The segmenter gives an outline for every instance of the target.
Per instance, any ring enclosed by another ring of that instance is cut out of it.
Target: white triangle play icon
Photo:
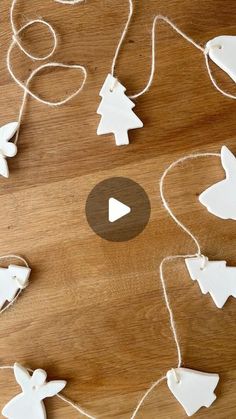
[[[108,211],[108,216],[109,222],[113,223],[114,222],[125,216],[131,212],[131,208],[120,201],[114,198],[109,198]]]

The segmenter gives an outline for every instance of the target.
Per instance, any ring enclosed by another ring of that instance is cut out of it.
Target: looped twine
[[[176,371],[176,369],[172,368],[172,370],[171,370],[174,376],[176,383],[179,384],[180,382],[180,380]]]
[[[208,257],[204,256],[206,255],[201,254],[197,256],[200,256],[202,260],[201,269],[202,270],[204,270],[205,269],[208,262]]]
[[[7,67],[10,74],[13,79],[24,92],[21,106],[19,111],[18,124],[18,130],[17,130],[14,142],[16,144],[18,140],[20,126],[28,94],[37,101],[48,106],[58,106],[66,104],[67,102],[71,100],[82,91],[87,79],[87,71],[84,66],[75,64],[73,65],[54,62],[43,64],[34,70],[32,72],[24,84],[15,74],[12,67],[11,60],[11,55],[13,48],[17,45],[20,50],[29,58],[34,61],[44,61],[50,58],[54,53],[58,45],[58,38],[56,32],[50,23],[41,18],[31,20],[24,25],[19,29],[17,29],[14,20],[14,11],[17,1],[18,0],[13,0],[10,12],[10,18],[13,35],[12,36],[12,40],[7,53]],[[81,71],[83,75],[83,79],[79,88],[68,96],[58,101],[51,101],[45,100],[36,94],[29,88],[29,84],[35,75],[44,69],[51,67],[59,67],[71,69],[77,69]],[[37,24],[41,24],[47,27],[53,38],[53,43],[50,52],[42,56],[36,56],[26,50],[22,44],[19,35],[28,28]]]
[[[26,288],[27,288],[27,287],[29,284],[29,280],[23,282],[21,279],[16,276],[12,276],[12,278],[17,284],[18,288],[22,290]]]
[[[113,92],[115,88],[117,83],[118,83],[118,78],[115,78],[110,88],[110,92]]]

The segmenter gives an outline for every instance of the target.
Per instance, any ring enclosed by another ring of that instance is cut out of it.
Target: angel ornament
[[[18,129],[19,125],[18,122],[12,122],[0,127],[0,175],[7,178],[9,177],[9,173],[8,164],[6,158],[9,157],[14,157],[17,153],[17,147],[15,143],[9,142],[16,133]]]
[[[10,419],[46,419],[47,417],[43,399],[57,395],[66,385],[66,381],[61,380],[57,381],[46,382],[47,374],[44,370],[40,369],[35,370],[31,376],[27,370],[17,363],[14,363],[14,373],[16,381],[20,385],[22,392],[9,401],[2,411],[3,416]]]

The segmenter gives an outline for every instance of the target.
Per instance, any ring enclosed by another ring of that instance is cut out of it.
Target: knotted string
[[[31,20],[17,30],[14,20],[14,12],[16,4],[18,0],[13,0],[10,11],[10,19],[13,37],[7,53],[7,67],[10,74],[14,81],[23,89],[24,93],[21,106],[19,111],[18,124],[18,128],[14,142],[16,144],[18,140],[20,127],[27,98],[28,94],[29,95],[39,102],[49,106],[60,106],[65,104],[79,94],[83,90],[87,77],[87,71],[85,67],[81,65],[72,65],[54,62],[44,64],[33,70],[29,77],[25,83],[21,82],[15,74],[11,64],[11,56],[13,48],[16,46],[29,58],[34,61],[43,61],[49,59],[54,53],[58,45],[58,39],[55,31],[51,24],[42,19],[37,19]],[[55,67],[77,69],[83,73],[83,80],[81,86],[73,93],[58,101],[49,101],[45,100],[30,90],[29,85],[32,79],[45,68],[52,68]],[[48,29],[52,36],[53,42],[51,50],[48,54],[41,56],[36,56],[27,51],[21,43],[20,35],[28,28],[38,24],[44,25]]]
[[[164,258],[161,262],[159,266],[159,271],[163,294],[164,299],[169,316],[170,327],[176,347],[177,357],[178,362],[176,368],[180,368],[182,365],[182,354],[181,350],[180,339],[178,335],[173,312],[168,294],[167,289],[166,283],[164,275],[164,266],[166,263],[174,261],[180,259],[185,259],[195,257],[202,257],[203,261],[203,268],[206,263],[207,259],[201,252],[201,247],[199,242],[196,236],[178,219],[174,213],[165,197],[164,190],[164,182],[166,178],[170,171],[178,165],[188,160],[206,157],[218,157],[222,156],[218,153],[196,153],[181,158],[170,164],[161,177],[159,186],[160,188],[160,195],[162,203],[164,207],[170,216],[181,229],[191,238],[194,243],[196,247],[197,252],[193,254],[180,255],[168,256]],[[139,401],[137,406],[134,412],[131,417],[131,419],[135,418],[140,408],[146,399],[149,395],[160,383],[166,379],[166,376],[164,376],[158,380],[154,383],[151,386],[145,393]]]
[[[14,278],[18,284],[19,288],[19,289],[13,300],[9,302],[8,303],[5,307],[0,310],[0,314],[7,310],[16,302],[20,295],[23,290],[24,289],[28,286],[29,282],[27,281],[23,286],[17,278]],[[22,257],[17,255],[11,254],[7,255],[0,256],[0,260],[13,259],[15,259],[21,261],[25,266],[25,267],[29,268],[29,266],[26,260]]]
[[[158,20],[166,23],[177,33],[189,43],[199,50],[204,54],[207,71],[211,81],[214,87],[223,95],[227,97],[232,99],[236,99],[236,96],[226,92],[220,88],[213,76],[209,63],[209,48],[205,47],[205,48],[196,42],[189,36],[176,26],[169,18],[162,15],[156,15],[153,20],[151,38],[151,66],[150,75],[146,85],[141,91],[135,94],[129,96],[130,99],[135,99],[141,96],[148,91],[153,83],[155,73],[156,63],[156,27]],[[129,0],[129,12],[127,20],[123,31],[115,52],[112,62],[111,70],[111,74],[115,77],[115,70],[116,64],[120,50],[129,28],[133,14],[134,9],[133,4],[133,0]]]
[[[92,416],[86,412],[76,403],[72,401],[60,393],[59,393],[55,395],[57,397],[64,402],[69,405],[74,409],[84,416],[85,416],[90,419],[97,419],[93,416]],[[0,366],[0,370],[14,370],[14,366]],[[32,369],[28,368],[26,369],[31,373],[35,372]]]

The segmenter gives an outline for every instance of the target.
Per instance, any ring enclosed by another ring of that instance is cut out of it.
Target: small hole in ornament
[[[36,386],[35,385],[31,388],[34,390],[36,390]]]

